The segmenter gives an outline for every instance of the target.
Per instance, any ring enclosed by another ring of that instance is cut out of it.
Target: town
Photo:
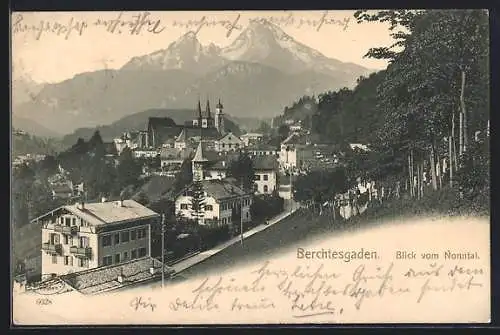
[[[66,98],[47,98],[41,105],[52,118],[49,122],[38,115],[38,106],[24,105],[26,115],[50,126],[51,121],[64,128],[65,142],[37,137],[25,128],[15,127],[12,132],[12,255],[14,291],[21,294],[55,289],[89,295],[138,287],[161,287],[211,268],[216,262],[233,265],[243,257],[286,247],[314,233],[333,234],[379,220],[383,215],[424,214],[431,212],[489,211],[489,102],[482,92],[487,92],[483,49],[472,49],[468,71],[462,67],[463,59],[445,58],[438,48],[449,48],[447,32],[457,30],[454,12],[423,13],[413,16],[404,11],[388,11],[371,20],[358,14],[358,21],[387,20],[386,16],[402,17],[401,22],[418,25],[420,16],[450,25],[444,30],[427,32],[427,26],[399,38],[419,52],[394,52],[395,62],[382,70],[358,76],[353,64],[334,61],[297,42],[269,22],[253,22],[241,35],[241,40],[260,34],[273,42],[277,54],[291,62],[277,61],[275,67],[302,63],[295,52],[300,49],[321,73],[340,68],[325,83],[348,73],[355,84],[348,89],[340,79],[335,87],[311,89],[309,83],[284,87],[301,76],[273,72],[283,87],[279,103],[266,93],[273,86],[265,86],[260,75],[271,71],[268,65],[239,61],[229,62],[216,47],[202,48],[193,33],[186,33],[162,52],[178,66],[176,55],[186,47],[196,64],[200,51],[221,70],[203,85],[158,90],[149,95],[148,88],[156,87],[151,78],[134,78],[145,73],[182,83],[181,75],[167,75],[159,69],[148,72],[142,68],[163,57],[134,57],[113,81],[118,97],[107,91],[100,108],[84,105],[101,99],[85,96],[73,106],[64,105]],[[430,57],[436,73],[408,79],[407,73],[422,73]],[[209,93],[213,80],[227,80],[217,94]],[[87,116],[94,121],[84,137],[79,127]],[[485,15],[472,11],[471,17],[479,22]],[[441,68],[454,69],[443,81]],[[174,107],[179,92],[190,92]],[[233,81],[226,79],[240,72],[246,73]],[[419,39],[438,45],[428,49]],[[94,74],[87,74],[86,85],[92,82]],[[130,97],[120,91],[131,86]],[[243,124],[256,119],[260,126]],[[371,49],[373,59],[381,55]],[[256,43],[235,43],[257,47]],[[94,89],[101,93],[103,84]],[[471,33],[485,34],[482,29]],[[251,97],[237,107],[239,101]]]
[[[199,100],[191,121],[178,126],[171,118],[150,117],[146,129],[127,132],[110,143],[104,143],[97,132],[88,142],[81,141],[68,151],[59,154],[58,158],[36,155],[17,158],[13,164],[20,177],[33,166],[43,171],[53,203],[60,203],[58,207],[42,209],[28,224],[41,230],[41,250],[39,254],[18,264],[18,269],[28,283],[59,277],[68,282],[78,283],[73,289],[83,292],[93,292],[130,285],[153,281],[162,275],[172,276],[173,272],[171,265],[188,258],[263,224],[267,224],[270,219],[293,209],[293,180],[316,168],[333,168],[338,165],[342,152],[333,150],[331,145],[311,142],[310,130],[291,119],[285,121],[280,129],[287,129],[279,146],[269,144],[269,134],[247,133],[237,136],[225,128],[224,107],[219,99],[213,113],[208,100],[204,109]],[[103,167],[98,163],[88,167],[101,169],[95,176],[95,182],[87,185],[76,162],[82,153],[93,162],[101,155]],[[122,174],[116,179],[125,188],[117,190],[108,181],[106,166],[114,166]],[[100,285],[87,278],[116,279],[116,286],[105,281]],[[123,277],[130,272],[143,274],[127,278],[125,284]],[[351,148],[368,149],[361,144],[351,144]]]

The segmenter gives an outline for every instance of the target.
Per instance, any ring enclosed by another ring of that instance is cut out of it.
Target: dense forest
[[[489,187],[489,139],[486,135],[489,131],[489,58],[488,13],[483,10],[388,10],[375,12],[359,11],[354,15],[360,25],[366,22],[389,22],[394,42],[392,46],[375,46],[367,52],[366,57],[389,60],[387,69],[358,80],[357,86],[352,90],[344,89],[319,95],[317,110],[312,119],[312,132],[318,135],[323,143],[363,143],[369,145],[372,152],[349,156],[346,166],[349,173],[379,180],[390,178],[422,184],[423,176],[427,173],[435,190],[446,185],[457,186],[462,192],[474,194]],[[412,190],[412,196],[421,197],[421,186],[416,193]],[[447,172],[442,174],[443,161]]]
[[[28,134],[20,133],[15,132],[12,137],[12,142],[11,153],[13,158],[19,155],[32,154],[37,154],[52,155],[62,150],[64,146],[59,140],[51,138],[44,138]]]

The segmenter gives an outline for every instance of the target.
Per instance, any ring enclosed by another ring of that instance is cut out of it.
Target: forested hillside
[[[367,52],[367,57],[389,60],[388,69],[358,80],[358,85],[352,90],[344,89],[319,95],[317,111],[312,119],[312,132],[320,136],[322,141],[337,143],[355,142],[368,144],[372,151],[346,157],[346,164],[349,177],[361,175],[378,180],[396,179],[404,185],[417,185],[410,193],[412,197],[421,198],[424,182],[429,183],[434,190],[449,186],[460,193],[461,197],[489,193],[489,58],[488,13],[483,10],[392,10],[375,12],[359,11],[354,15],[359,23],[377,21],[390,23],[394,44],[388,47],[376,45]]]

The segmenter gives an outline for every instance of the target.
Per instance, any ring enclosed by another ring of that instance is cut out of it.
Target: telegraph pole
[[[165,215],[166,214],[162,213],[161,220],[161,225],[162,251],[162,289],[164,288],[165,264],[165,248],[164,244],[165,236]]]
[[[240,200],[240,242],[242,246],[243,244],[243,198],[244,200],[243,194]],[[242,191],[243,189],[243,182],[242,184]]]

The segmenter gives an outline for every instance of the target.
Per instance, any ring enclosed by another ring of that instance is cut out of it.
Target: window
[[[261,180],[260,175],[255,175],[255,180],[260,180],[260,178]]]
[[[57,255],[52,255],[52,264],[57,264]]]
[[[120,243],[120,234],[118,233],[114,235],[114,243],[115,245]]]
[[[137,231],[133,230],[132,229],[130,239],[133,240],[137,239],[136,238],[136,232]]]
[[[107,256],[103,257],[103,266],[111,265],[112,263],[112,256]],[[80,266],[82,266],[82,264],[84,263],[80,262]]]
[[[67,218],[69,217],[65,218],[65,225],[69,227],[71,224],[71,218]]]
[[[64,265],[74,266],[73,265],[73,257],[71,256],[65,256],[64,259]]]
[[[249,212],[246,212],[246,218],[249,218]]]
[[[131,255],[131,259],[136,259],[137,257],[137,250],[133,249],[135,250],[132,250]]]
[[[102,237],[102,246],[104,247],[111,246],[111,235],[107,235]]]
[[[60,217],[60,224],[64,224],[64,218],[62,217]]]
[[[88,268],[89,266],[89,261],[88,259],[80,258],[78,264],[81,267]],[[110,255],[109,257],[111,257]]]
[[[138,230],[138,239],[141,239],[146,237],[146,229],[144,228],[142,228]]]
[[[120,254],[116,254],[115,257],[115,264],[120,263]]]
[[[147,253],[146,248],[140,248],[139,251],[139,257],[145,257]]]
[[[263,176],[263,180],[266,181],[268,180],[268,175],[266,174],[264,175]]]
[[[76,218],[73,218],[72,221],[72,225],[75,226],[76,224]]]
[[[205,205],[205,210],[208,211],[212,211],[213,210],[213,206],[211,205]]]
[[[126,261],[128,260],[128,252],[127,251],[123,253],[123,260]]]
[[[264,193],[268,193],[268,186],[266,185],[263,186]]]
[[[121,233],[121,237],[122,243],[129,242],[130,238],[130,234],[129,231],[126,231]]]
[[[188,204],[181,204],[180,208],[182,209],[180,210],[187,210],[188,208]]]
[[[64,236],[64,243],[66,246],[69,242],[69,236],[65,235]]]

